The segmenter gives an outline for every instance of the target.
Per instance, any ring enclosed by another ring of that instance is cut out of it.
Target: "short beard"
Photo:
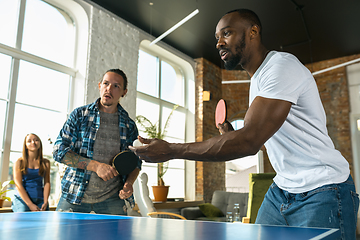
[[[104,101],[100,100],[101,104],[104,106],[108,107],[113,105],[113,103],[107,103]]]
[[[236,54],[235,56],[228,61],[227,60],[224,64],[226,70],[232,70],[236,68],[239,63],[241,59],[241,55],[240,57],[239,54]]]
[[[104,103],[102,104],[105,106],[112,106],[112,104]]]
[[[224,65],[226,70],[232,70],[236,68],[239,64],[242,66],[245,63],[240,63],[243,59],[243,50],[244,50],[246,46],[245,39],[245,32],[242,37],[242,40],[240,40],[235,50],[236,50],[236,54],[230,59],[227,61],[225,61]]]

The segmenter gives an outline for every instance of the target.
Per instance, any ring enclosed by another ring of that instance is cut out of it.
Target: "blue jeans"
[[[24,212],[31,211],[24,201],[23,201],[21,197],[15,195],[12,201],[12,211],[15,212]],[[45,201],[41,198],[33,198],[29,197],[31,201],[41,209],[42,206],[44,202]],[[49,209],[49,205],[48,205],[46,210],[48,211]]]
[[[125,205],[125,201],[119,198],[118,193],[115,194],[109,198],[101,202],[92,204],[90,203],[81,203],[80,205],[72,204],[68,202],[67,202],[65,198],[61,197],[57,206],[56,211],[67,212],[76,212],[89,213],[93,211],[98,214],[103,214],[122,215],[126,215]]]
[[[274,182],[270,187],[258,212],[256,220],[256,224],[282,225],[292,226],[309,227],[334,228],[339,229],[341,233],[341,239],[352,240],[356,240],[356,232],[357,216],[359,205],[359,198],[356,192],[354,182],[350,175],[348,180],[342,183],[326,185],[304,193],[294,194],[281,190]]]

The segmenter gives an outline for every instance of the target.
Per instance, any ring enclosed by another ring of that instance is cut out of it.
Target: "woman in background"
[[[12,208],[13,212],[36,211],[40,211],[49,210],[48,198],[50,193],[50,160],[43,158],[42,142],[36,134],[31,133],[31,134],[26,135],[23,146],[22,157],[15,162],[13,173],[14,171],[14,179],[17,191],[12,202]]]

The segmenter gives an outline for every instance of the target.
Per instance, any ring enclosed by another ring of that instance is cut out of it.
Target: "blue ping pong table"
[[[223,240],[246,239],[252,240],[257,239],[275,240],[322,239],[336,239],[340,237],[340,231],[336,229],[285,227],[236,223],[227,223],[183,220],[161,219],[157,218],[135,217],[107,215],[76,213],[51,212],[0,213],[0,239],[7,239],[16,240],[20,239],[41,240],[78,240],[103,239],[110,240],[114,239],[129,240],[146,240],[150,239],[159,240]]]

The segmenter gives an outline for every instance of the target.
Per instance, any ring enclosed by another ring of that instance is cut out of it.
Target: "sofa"
[[[216,190],[213,194],[211,204],[207,203],[201,204],[197,207],[187,207],[181,209],[181,215],[185,217],[188,220],[194,220],[213,221],[226,222],[226,216],[227,212],[233,212],[234,204],[239,202],[240,212],[240,220],[247,215],[247,211],[248,197],[248,193],[239,193]]]

